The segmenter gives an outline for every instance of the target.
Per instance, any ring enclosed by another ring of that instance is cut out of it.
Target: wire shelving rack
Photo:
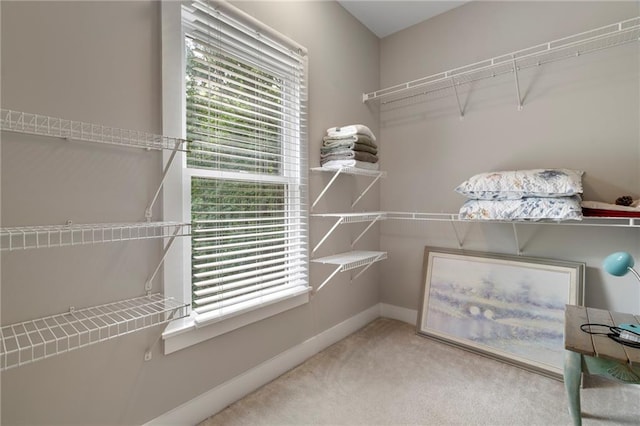
[[[120,336],[187,316],[189,305],[156,293],[140,297],[78,310],[72,309],[68,312],[18,323],[1,327],[0,371],[7,370]]]
[[[145,295],[139,297],[77,310],[72,307],[68,312],[0,327],[0,372],[140,330],[172,321],[189,315],[190,304],[152,292],[152,282],[162,265],[172,242],[178,237],[191,235],[191,224],[171,221],[151,222],[151,212],[165,181],[168,171],[178,152],[186,150],[186,140],[133,130],[129,130],[0,108],[0,131],[104,144],[122,147],[149,150],[171,150],[171,155],[164,167],[162,178],[155,193],[145,211],[146,222],[77,224],[22,226],[0,228],[0,251],[12,251],[152,239],[166,239],[158,266],[144,284]],[[151,359],[151,350],[147,349],[145,360]]]
[[[364,212],[360,213],[333,213],[311,214],[312,217],[328,218],[337,219],[334,224],[325,234],[312,250],[314,254],[318,249],[335,230],[339,226],[343,224],[356,223],[369,222],[365,229],[352,241],[351,245],[352,249],[355,245],[374,224],[380,220],[386,219],[386,212]]]
[[[311,205],[311,209],[313,209],[341,174],[346,175],[365,176],[373,178],[370,184],[360,192],[358,196],[352,203],[351,207],[354,207],[374,185],[379,179],[387,176],[387,172],[383,171],[370,170],[353,167],[345,167],[334,169],[320,167],[311,168],[312,171],[329,173],[333,173],[333,175],[329,181],[321,191]]]
[[[71,246],[144,239],[165,238],[190,235],[190,224],[175,222],[140,222],[138,223],[86,224],[64,225],[53,225],[0,228],[0,251],[8,251]]]
[[[324,264],[337,265],[337,267],[314,292],[318,292],[326,284],[338,273],[358,268],[362,268],[351,280],[355,280],[367,270],[371,266],[376,262],[383,260],[387,258],[387,252],[377,251],[351,251],[319,258],[312,259],[312,262]]]
[[[157,150],[173,150],[180,146],[180,150],[184,150],[184,139],[169,137],[136,130],[130,130],[42,115],[5,109],[0,109],[0,129],[4,131],[27,134],[106,144]]]
[[[438,222],[446,222],[450,224],[457,240],[459,248],[463,248],[463,240],[460,235],[459,230],[456,224],[497,224],[510,225],[512,229],[518,256],[522,253],[522,247],[519,236],[518,229],[519,226],[547,225],[552,226],[578,226],[601,227],[636,228],[640,228],[640,218],[626,217],[585,217],[581,220],[555,220],[545,219],[532,221],[522,220],[505,221],[495,220],[477,220],[461,219],[457,213],[430,213],[408,212],[386,212],[387,220],[393,220]]]
[[[509,221],[487,220],[477,220],[461,219],[457,213],[432,213],[410,212],[397,212],[387,211],[386,214],[386,219],[391,220],[436,221],[470,223],[507,224],[530,225],[547,225],[570,226],[589,226],[612,227],[640,227],[640,218],[626,217],[585,217],[581,220],[562,221],[545,219],[534,221]]]
[[[505,74],[514,74],[518,98],[518,108],[522,109],[522,100],[520,94],[518,78],[518,71],[552,62],[576,57],[590,53],[640,40],[640,17],[633,18],[537,45],[452,69],[368,93],[363,94],[363,103],[375,101],[382,103],[390,103],[443,90],[452,90],[456,97],[461,116],[464,115],[457,92],[459,86]]]

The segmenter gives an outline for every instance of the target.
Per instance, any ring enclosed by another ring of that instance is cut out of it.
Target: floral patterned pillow
[[[562,197],[576,195],[583,193],[582,182],[583,171],[564,169],[534,169],[528,170],[502,171],[478,174],[470,178],[458,186],[455,191],[471,199],[494,200],[517,199],[531,197]]]
[[[555,198],[545,197],[531,197],[514,200],[467,200],[460,209],[459,215],[460,219],[471,220],[492,220],[515,221],[559,220],[579,220],[583,218],[580,197],[576,195],[571,197],[559,197]]]

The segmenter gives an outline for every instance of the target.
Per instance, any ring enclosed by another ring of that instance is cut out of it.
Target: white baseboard
[[[380,316],[388,318],[394,319],[408,323],[412,325],[416,325],[417,323],[418,312],[415,310],[388,304],[380,303]]]
[[[381,316],[381,304],[377,304],[366,310],[315,336],[265,362],[214,388],[145,424],[145,426],[170,425],[194,425],[217,412],[295,367],[322,350],[353,333],[372,321]],[[408,309],[386,305],[392,314],[382,316],[396,318],[395,314],[407,316]]]

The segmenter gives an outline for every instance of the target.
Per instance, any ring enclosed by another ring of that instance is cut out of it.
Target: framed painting
[[[564,360],[564,312],[566,304],[582,305],[585,267],[584,263],[426,247],[424,259],[424,288],[416,331],[421,335],[427,336],[561,380]]]

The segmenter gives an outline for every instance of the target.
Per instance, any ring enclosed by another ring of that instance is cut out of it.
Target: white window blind
[[[197,1],[183,8],[186,57],[186,122],[189,145],[186,164],[191,187],[192,253],[192,291],[193,311],[197,313],[196,325],[203,325],[309,291],[306,110],[306,58],[301,53],[263,33],[251,23],[217,10],[207,2]]]

